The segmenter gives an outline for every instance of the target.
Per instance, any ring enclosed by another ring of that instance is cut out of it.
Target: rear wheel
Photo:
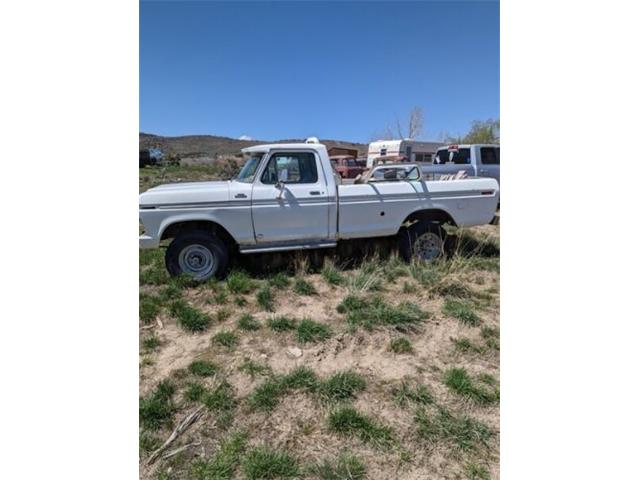
[[[215,276],[219,278],[224,274],[229,260],[228,250],[222,241],[217,237],[205,232],[196,231],[182,234],[175,238],[168,248],[165,255],[165,264],[170,276],[186,275],[198,281],[205,281]]]
[[[415,260],[428,262],[433,261],[443,256],[445,251],[445,245],[446,233],[440,224],[431,222],[419,222],[410,226],[400,233],[399,248],[401,256],[407,261]]]

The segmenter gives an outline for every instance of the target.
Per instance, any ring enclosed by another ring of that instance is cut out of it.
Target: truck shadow
[[[394,255],[398,255],[397,236],[374,239],[342,241],[336,249],[303,250],[290,252],[261,253],[246,255],[238,254],[232,259],[231,268],[238,268],[246,271],[253,276],[266,277],[279,272],[293,273],[301,269],[315,273],[319,272],[323,268],[325,261],[329,261],[345,270],[357,269],[365,262],[375,258],[384,262]],[[456,256],[494,258],[500,256],[499,242],[495,239],[480,239],[467,232],[463,231],[447,235],[445,246],[445,252],[446,258],[451,258]]]

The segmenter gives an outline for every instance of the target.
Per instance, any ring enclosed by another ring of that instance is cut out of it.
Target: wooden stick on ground
[[[184,445],[168,452],[162,455],[162,459],[165,460],[171,457],[176,455],[181,452],[188,449],[188,448],[201,445],[200,441],[196,442]]]
[[[174,441],[192,425],[196,421],[202,416],[204,406],[200,406],[197,410],[187,415],[174,430],[170,436],[161,447],[154,451],[147,461],[148,466],[155,461],[161,453],[165,451],[172,442]]]

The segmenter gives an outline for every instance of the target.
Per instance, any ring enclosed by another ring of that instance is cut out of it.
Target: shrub
[[[172,303],[170,309],[171,313],[182,327],[189,331],[196,332],[205,330],[211,323],[211,317],[200,311],[190,306],[184,300],[177,300]]]
[[[360,413],[352,407],[346,406],[334,410],[330,412],[328,419],[329,428],[338,433],[345,435],[354,435],[361,439],[364,443],[371,443],[378,447],[389,446],[393,440],[393,434],[391,428],[379,424],[367,416]]]
[[[280,317],[273,318],[268,320],[268,327],[277,332],[282,332],[292,330],[296,328],[296,320],[286,317]]]
[[[228,276],[226,280],[228,290],[233,293],[238,294],[248,294],[256,288],[256,282],[252,279],[245,273],[241,271],[232,271]]]
[[[219,366],[209,361],[202,360],[198,360],[191,363],[188,368],[191,373],[197,376],[203,377],[207,377],[215,375],[219,370]]]
[[[451,316],[457,319],[462,323],[469,326],[476,326],[481,323],[481,319],[473,310],[472,305],[468,302],[447,297],[442,310],[445,315]]]
[[[213,342],[230,349],[234,348],[239,343],[238,338],[234,332],[230,331],[222,331],[215,334],[212,338]]]
[[[451,368],[445,372],[444,382],[447,387],[457,394],[467,398],[481,405],[485,405],[494,403],[499,400],[499,394],[497,390],[490,390],[478,384],[472,380],[467,371],[463,368]]]
[[[306,318],[300,322],[297,328],[297,339],[302,343],[322,341],[330,337],[332,333],[330,328],[326,325],[314,321]]]
[[[244,458],[243,463],[243,468],[244,474],[247,480],[269,479],[281,479],[298,478],[301,472],[297,460],[287,452],[275,450],[265,445],[257,447],[249,451]]]
[[[265,285],[258,291],[257,296],[257,303],[263,310],[272,312],[274,309],[274,300],[273,295],[269,286]]]
[[[273,288],[280,289],[285,289],[290,285],[291,281],[289,277],[283,272],[279,272],[273,276],[269,279],[269,283]]]
[[[293,289],[296,294],[309,296],[318,294],[314,286],[303,278],[298,277],[295,281]]]
[[[321,383],[319,390],[323,398],[334,401],[348,399],[354,397],[357,392],[363,391],[366,387],[366,382],[364,378],[355,372],[349,371],[340,372],[333,375]]]
[[[240,329],[247,331],[254,331],[260,329],[261,325],[251,314],[244,314],[238,319],[237,324]]]
[[[324,279],[328,284],[336,286],[343,284],[344,280],[343,276],[333,263],[329,263],[324,266],[321,272]]]
[[[428,317],[428,314],[424,312],[416,305],[410,302],[395,306],[386,303],[383,298],[377,297],[370,301],[362,299],[352,296],[348,296],[338,307],[338,311],[347,312],[347,322],[352,326],[362,326],[369,330],[376,326],[393,326],[401,330],[405,330],[414,327]]]
[[[139,318],[144,324],[148,324],[154,320],[159,314],[161,310],[162,305],[161,300],[157,297],[148,295],[141,293],[139,296]]]
[[[188,400],[193,402],[198,401],[203,397],[206,391],[205,387],[199,383],[190,383],[187,387],[185,392],[185,396]]]
[[[154,334],[152,334],[142,340],[142,345],[145,350],[149,351],[153,351],[155,350],[160,346],[161,342],[158,337]]]
[[[405,354],[413,353],[414,349],[410,341],[403,337],[401,338],[392,339],[389,344],[389,349],[393,352],[399,354]]]
[[[423,410],[418,410],[415,417],[419,437],[432,443],[437,443],[442,441],[451,442],[458,448],[463,451],[471,451],[476,449],[481,446],[487,446],[489,440],[493,435],[490,429],[484,424],[476,420],[466,416],[455,416],[446,410],[441,408],[435,416],[430,415]]]
[[[155,430],[168,423],[173,415],[175,408],[172,399],[176,390],[175,386],[172,382],[165,380],[159,384],[148,396],[140,398],[139,405],[139,420],[141,425],[145,428]]]

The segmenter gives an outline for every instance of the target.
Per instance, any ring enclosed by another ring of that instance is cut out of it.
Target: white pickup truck
[[[468,176],[474,176],[495,178],[499,183],[500,179],[500,146],[495,144],[461,144],[457,145],[449,145],[438,148],[433,156],[432,163],[423,164],[423,176],[428,179],[437,179],[440,175],[453,174],[463,170]]]
[[[228,181],[167,184],[152,188],[139,196],[139,215],[144,231],[139,240],[140,248],[157,248],[164,239],[172,239],[165,256],[166,269],[172,276],[186,274],[198,280],[224,276],[231,255],[238,252],[242,254],[336,247],[341,240],[363,239],[375,237],[397,236],[400,254],[407,260],[414,258],[427,261],[439,257],[443,252],[445,233],[441,225],[469,226],[490,223],[495,215],[499,191],[498,182],[492,178],[468,178],[452,181],[424,181],[418,167],[402,181],[381,181],[349,185],[338,185],[325,146],[310,138],[306,143],[260,145],[244,149],[247,160],[237,177]]]

